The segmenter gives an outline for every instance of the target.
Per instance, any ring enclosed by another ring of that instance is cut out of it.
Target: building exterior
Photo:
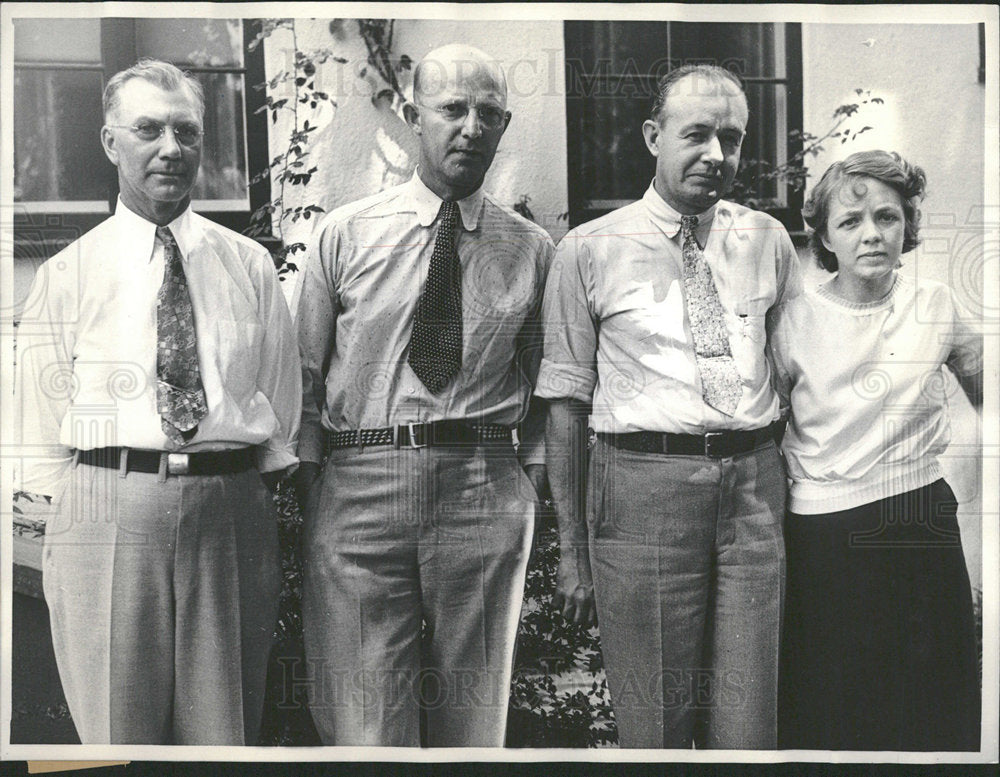
[[[930,192],[923,206],[925,243],[906,259],[906,269],[952,284],[973,319],[996,307],[983,299],[984,228],[997,227],[997,205],[984,206],[985,30],[981,23],[835,23],[796,20],[759,22],[669,21],[653,10],[648,20],[401,19],[387,20],[317,19],[272,20],[181,18],[15,19],[14,24],[14,319],[40,262],[108,215],[115,179],[99,148],[100,90],[109,75],[145,55],[169,59],[197,72],[209,96],[204,161],[196,208],[237,229],[247,228],[252,212],[280,195],[287,219],[275,213],[263,235],[271,245],[307,243],[318,220],[294,213],[295,207],[333,208],[408,179],[414,169],[417,147],[399,111],[416,61],[433,48],[449,41],[464,41],[496,55],[507,69],[513,118],[485,183],[504,203],[523,206],[558,240],[571,226],[638,198],[652,177],[653,161],[642,145],[640,129],[657,76],[676,63],[707,60],[733,68],[745,79],[752,112],[743,158],[785,164],[802,148],[795,131],[817,135],[846,130],[852,134],[830,137],[802,162],[814,179],[831,162],[859,149],[895,149],[927,170]],[[963,537],[974,584],[981,584],[980,502],[976,429],[975,415],[960,397],[954,416],[954,443],[944,461],[964,512]],[[804,243],[798,211],[803,194],[779,182],[747,193],[782,219],[800,246]],[[281,182],[281,164],[254,180],[270,161],[287,152],[295,121],[305,140],[302,172],[311,170],[307,182]],[[802,259],[814,281],[823,275],[802,248]],[[852,115],[834,117],[839,105],[859,105]],[[284,285],[290,299],[297,276],[289,272]],[[271,117],[269,102],[287,100]],[[377,66],[379,52],[385,54],[390,68]],[[322,97],[296,104],[298,95]]]

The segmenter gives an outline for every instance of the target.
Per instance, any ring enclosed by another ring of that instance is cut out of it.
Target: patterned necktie
[[[459,211],[456,202],[443,202],[440,210],[439,224],[426,281],[417,306],[409,344],[408,362],[415,373],[431,393],[440,393],[461,368],[463,331],[462,316],[462,271],[456,248],[456,230]]]
[[[730,416],[734,414],[742,394],[741,378],[731,352],[723,309],[712,274],[694,234],[698,221],[697,216],[682,216],[682,246],[684,289],[704,401],[711,406]]]
[[[193,310],[179,249],[169,228],[157,227],[156,234],[164,246],[164,276],[157,298],[157,410],[161,417],[161,427],[170,440],[180,445],[194,437],[199,423],[207,414],[207,403],[199,370]]]

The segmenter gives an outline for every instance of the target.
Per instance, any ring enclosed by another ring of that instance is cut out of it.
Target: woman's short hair
[[[199,116],[203,116],[205,109],[204,93],[202,87],[195,77],[166,62],[149,58],[142,58],[134,65],[115,74],[108,82],[104,90],[102,99],[104,120],[108,121],[114,114],[118,107],[120,89],[129,81],[137,78],[149,81],[165,91],[173,91],[185,88],[189,90],[198,108]]]
[[[898,153],[879,150],[855,152],[842,161],[834,163],[825,172],[808,197],[802,209],[803,219],[812,231],[809,238],[810,248],[815,256],[827,271],[834,272],[838,267],[837,256],[822,243],[827,234],[827,224],[829,216],[831,199],[845,183],[852,183],[864,177],[880,181],[894,190],[899,194],[904,213],[904,232],[902,252],[906,253],[912,250],[919,242],[918,234],[920,213],[918,206],[925,194],[926,176],[922,168],[908,163]]]

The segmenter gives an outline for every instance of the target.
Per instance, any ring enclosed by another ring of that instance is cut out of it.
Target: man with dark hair
[[[541,416],[527,408],[541,354],[540,306],[552,244],[544,231],[499,203],[481,187],[510,118],[504,72],[488,55],[471,47],[451,44],[427,54],[415,70],[413,100],[404,107],[405,119],[419,139],[419,164],[411,181],[335,211],[325,218],[303,272],[298,317],[304,393],[298,482],[305,511],[303,618],[313,717],[324,743],[340,745],[431,746],[502,746],[504,737],[513,652],[532,531],[535,494],[545,480]],[[520,446],[515,454],[511,432],[521,423]]]
[[[544,298],[545,352],[535,393],[549,400],[547,459],[560,522],[561,552],[556,598],[567,616],[581,623],[598,616],[609,685],[622,747],[775,748],[776,677],[784,566],[782,533],[785,481],[774,439],[779,412],[766,351],[769,312],[801,289],[796,253],[782,225],[768,216],[721,199],[735,177],[748,116],[746,97],[733,75],[717,66],[682,67],[663,78],[652,118],[642,126],[647,147],[656,160],[656,175],[642,200],[570,231],[556,251]],[[587,466],[585,449],[588,414],[597,436]]]
[[[275,516],[270,491],[283,471],[294,464],[301,395],[300,371],[292,324],[270,256],[261,245],[192,213],[190,201],[201,158],[204,101],[199,83],[168,63],[145,60],[111,78],[104,94],[103,148],[118,172],[120,194],[114,215],[44,264],[37,275],[19,330],[20,380],[17,386],[25,454],[22,488],[51,496],[58,508],[46,527],[42,577],[60,676],[73,720],[84,744],[256,744],[280,583]]]

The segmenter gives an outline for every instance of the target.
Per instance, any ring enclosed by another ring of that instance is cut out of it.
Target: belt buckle
[[[715,438],[719,438],[724,436],[724,432],[709,432],[704,435],[704,456],[711,458],[721,458],[721,454],[716,454],[712,452],[712,440]]]
[[[407,426],[409,433],[409,439],[411,449],[418,449],[428,447],[428,442],[425,441],[423,444],[417,444],[416,437],[415,426],[421,425],[415,422],[409,422]]]
[[[168,474],[179,475],[188,475],[190,472],[190,455],[185,453],[167,453],[167,470]]]

